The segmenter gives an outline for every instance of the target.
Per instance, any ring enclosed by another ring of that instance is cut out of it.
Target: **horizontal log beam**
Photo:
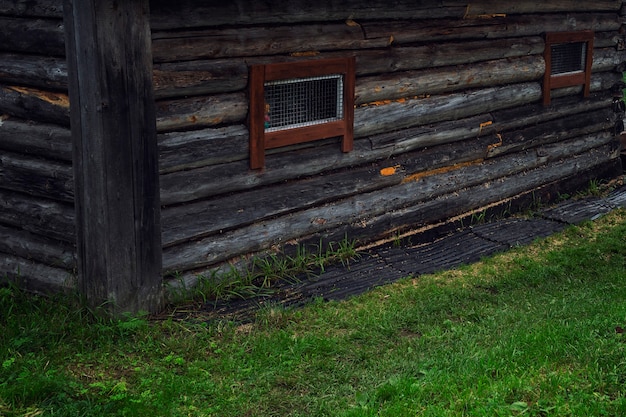
[[[514,2],[484,1],[472,2],[468,11],[466,3],[453,4],[442,1],[416,3],[409,0],[396,1],[392,8],[387,1],[379,0],[365,2],[354,0],[344,1],[340,4],[329,0],[313,2],[306,0],[293,0],[288,3],[257,2],[253,3],[243,0],[238,0],[217,4],[207,4],[199,5],[195,0],[182,0],[172,3],[165,0],[151,1],[151,23],[153,28],[159,30],[182,28],[219,26],[224,25],[238,25],[310,22],[341,21],[346,20],[407,19],[474,18],[481,15],[507,14],[585,12],[620,11],[621,0],[606,0],[587,2],[572,0],[560,0],[540,3],[530,0],[523,0]]]
[[[153,33],[153,52],[155,62],[166,62],[227,57],[260,56],[313,51],[348,50],[379,48],[390,45],[390,39],[378,39],[370,40],[364,39],[362,30],[359,25],[348,22],[344,23],[315,24],[311,25],[249,27],[210,29],[200,31],[180,32],[159,32]]]
[[[6,114],[28,120],[32,120],[37,122],[52,123],[58,124],[64,126],[69,126],[69,99],[67,94],[40,90],[38,89],[15,86],[4,86],[0,85],[0,113]]]
[[[58,0],[39,0],[35,1],[29,0],[12,0],[14,1],[0,2],[0,15],[30,17],[42,17],[63,19],[62,3]]]
[[[157,102],[157,129],[162,132],[180,129],[199,128],[224,124],[240,123],[246,118],[248,110],[248,103],[245,93],[233,93],[220,95],[198,97],[182,100],[177,100],[161,101]]]
[[[211,196],[279,182],[299,177],[319,174],[326,171],[364,164],[412,150],[461,140],[511,129],[518,129],[528,125],[556,119],[571,114],[611,107],[611,95],[600,95],[584,101],[572,97],[556,100],[552,107],[545,108],[539,104],[516,107],[507,112],[499,108],[493,115],[483,114],[461,120],[444,122],[370,136],[365,140],[355,141],[355,150],[346,154],[339,152],[335,144],[324,148],[314,147],[307,147],[267,158],[266,169],[263,173],[249,172],[247,159],[239,160],[226,165],[206,166],[186,171],[173,171],[161,177],[161,203],[167,205],[196,200]],[[201,148],[201,141],[194,138],[199,154],[210,154],[212,146],[208,141]],[[239,137],[233,148],[246,150],[245,138]],[[298,165],[297,172],[282,168]],[[225,169],[229,172],[228,181],[223,181]]]
[[[433,175],[407,176],[402,184],[379,191],[366,193],[331,204],[316,207],[271,220],[258,222],[253,225],[196,241],[189,245],[175,246],[164,250],[164,273],[172,273],[199,268],[225,261],[235,256],[268,249],[274,245],[281,245],[289,240],[348,224],[362,224],[367,227],[368,218],[395,211],[401,213],[406,212],[406,207],[428,202],[467,187],[502,182],[501,178],[511,176],[509,185],[518,192],[517,177],[528,178],[529,172],[542,171],[541,175],[536,176],[532,184],[525,183],[527,189],[567,176],[617,156],[615,149],[605,144],[614,140],[611,134],[599,134],[562,144],[556,150],[557,154],[553,158],[549,153],[552,149],[546,149],[543,155],[525,153],[517,154],[482,163],[466,164],[455,170],[433,171]],[[579,152],[583,154],[563,159],[559,149],[568,148],[572,154]],[[453,210],[463,212],[472,209],[462,203]],[[481,195],[479,206],[490,202]],[[590,150],[593,145],[601,145],[597,151]],[[440,221],[448,216],[441,216]],[[432,216],[440,216],[438,212]],[[567,145],[578,146],[574,148]]]
[[[521,151],[540,146],[547,146],[567,139],[610,129],[613,123],[609,118],[613,112],[609,109],[603,108],[598,110],[576,114],[518,131],[496,135],[492,134],[478,140],[480,132],[476,131],[469,142],[459,145],[453,143],[408,153],[351,170],[275,185],[281,196],[280,201],[274,198],[275,193],[269,192],[267,187],[240,193],[235,198],[231,195],[164,209],[163,214],[163,236],[164,246],[170,246],[185,241],[242,227],[263,219],[344,198],[400,183],[403,173],[408,172],[415,174],[426,171]],[[566,153],[571,151],[559,143]],[[472,127],[480,127],[477,120]],[[389,171],[386,176],[379,173]]]
[[[19,52],[23,52],[31,54],[37,54],[57,56],[65,56],[64,29],[63,21],[55,19],[42,19],[20,18],[0,16],[0,44],[4,51]]]
[[[72,162],[72,148],[71,133],[69,129],[49,124],[42,124],[34,122],[11,118],[0,118],[0,149],[28,155],[38,156],[68,162]]]
[[[46,89],[59,90],[67,92],[67,67],[65,59],[61,58],[31,55],[26,55],[6,53],[0,53],[0,83],[9,85],[14,84]]]
[[[393,38],[393,45],[399,45],[424,42],[426,38],[429,43],[463,39],[493,39],[511,37],[537,36],[545,32],[547,27],[553,32],[581,30],[583,28],[592,29],[596,32],[602,32],[617,31],[621,25],[617,13],[565,13],[536,15],[532,14],[515,15],[485,19],[416,20],[384,21],[377,20],[361,23],[366,39],[386,39]]]
[[[31,195],[62,201],[72,202],[74,197],[73,186],[73,177],[72,166],[66,163],[34,158],[15,153],[0,150],[0,188],[21,192],[25,192]]]
[[[34,234],[51,238],[74,244],[76,240],[75,229],[75,217],[73,205],[66,203],[39,198],[0,189],[0,222],[10,226],[21,228]]]
[[[58,267],[72,272],[76,267],[76,259],[75,246],[67,243],[58,241],[33,234],[29,232],[15,228],[0,225],[0,253],[7,254],[35,261],[47,265]]]
[[[12,282],[17,284],[24,288],[28,288],[32,291],[38,291],[44,293],[56,292],[66,290],[74,290],[76,279],[73,272],[62,268],[43,264],[32,260],[7,254],[3,254],[0,258],[0,283]]]

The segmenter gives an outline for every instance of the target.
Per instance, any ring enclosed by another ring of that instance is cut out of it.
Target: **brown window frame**
[[[250,66],[249,83],[249,142],[250,164],[251,169],[259,169],[265,166],[265,150],[306,142],[334,137],[341,137],[341,152],[350,152],[353,148],[354,100],[355,76],[355,57],[349,57],[263,64]],[[267,132],[264,125],[265,121],[265,83],[272,81],[306,78],[327,75],[343,75],[343,119],[302,127],[288,128]]]
[[[593,59],[593,52],[594,32],[590,30],[584,30],[582,31],[558,32],[550,32],[545,34],[545,47],[544,51],[545,71],[543,85],[543,104],[548,106],[551,102],[551,90],[554,89],[579,85],[583,85],[583,96],[588,97],[590,93],[591,76]],[[552,46],[556,44],[562,44],[564,43],[586,43],[586,55],[585,66],[583,70],[573,73],[552,75]]]

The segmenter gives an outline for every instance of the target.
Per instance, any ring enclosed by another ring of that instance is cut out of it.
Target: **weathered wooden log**
[[[63,58],[48,57],[32,55],[25,55],[4,53],[0,53],[0,83],[11,85],[11,84],[24,85],[39,88],[67,91],[67,66]]]
[[[49,294],[50,292],[67,290],[75,288],[76,280],[73,272],[62,268],[50,266],[34,261],[19,257],[3,254],[0,258],[0,283],[13,282],[24,288],[28,288],[32,291],[39,291]]]
[[[231,257],[261,250],[303,236],[347,224],[362,222],[366,224],[368,218],[396,210],[401,210],[465,188],[495,181],[503,177],[517,175],[544,166],[549,170],[560,168],[554,175],[561,177],[574,174],[576,170],[597,165],[599,161],[591,156],[593,146],[600,146],[598,159],[616,157],[610,145],[602,145],[614,140],[612,134],[600,134],[565,142],[560,146],[550,149],[546,148],[544,154],[524,152],[488,161],[475,161],[450,170],[436,170],[418,175],[407,175],[400,185],[389,187],[381,191],[365,193],[333,203],[293,213],[270,220],[258,222],[252,225],[196,241],[191,244],[171,247],[164,250],[164,272],[169,273],[202,267],[226,260]],[[587,159],[572,157],[564,159],[561,150],[565,147],[572,155],[583,152]],[[552,179],[543,177],[534,179],[544,183]],[[567,161],[568,169],[563,169],[561,161]],[[550,151],[556,151],[556,156],[550,155]],[[474,207],[468,207],[464,212]]]
[[[516,107],[537,101],[541,98],[542,90],[540,83],[530,82],[477,90],[468,92],[414,99],[401,100],[378,106],[374,105],[359,108],[355,110],[354,134],[355,138],[384,133],[396,130],[448,120],[453,120],[498,110]],[[617,79],[616,74],[608,73],[601,73],[592,75],[592,91],[603,91],[611,88]],[[561,97],[582,91],[580,87],[570,87],[554,90],[553,96]]]
[[[248,67],[244,59],[193,61],[178,63],[155,64],[153,80],[155,89],[155,95],[157,99],[232,92],[243,90],[247,87]]]
[[[173,172],[161,176],[161,202],[165,205],[191,201],[211,196],[292,179],[298,176],[316,175],[325,171],[344,168],[363,164],[411,150],[480,136],[482,132],[489,135],[506,130],[516,129],[532,124],[551,120],[571,114],[611,107],[611,96],[601,95],[583,101],[572,98],[557,99],[554,105],[548,108],[538,105],[532,105],[517,107],[507,112],[499,108],[494,114],[495,118],[489,114],[483,114],[465,119],[394,131],[368,137],[368,140],[357,140],[353,152],[345,154],[338,151],[336,145],[325,147],[308,147],[267,158],[265,172],[249,172],[247,159],[236,161],[226,165],[207,166],[187,171]],[[245,159],[246,139],[240,137],[234,148],[241,147],[240,153]],[[208,155],[211,151],[211,145],[202,149],[198,147],[198,152]],[[291,166],[299,166],[297,171],[284,169]],[[228,181],[223,181],[225,171],[229,172]]]
[[[65,126],[69,126],[69,100],[67,94],[46,91],[30,88],[14,86],[4,86],[0,85],[0,113],[2,113],[28,120],[53,123]]]
[[[0,188],[26,193],[32,195],[61,201],[72,202],[74,197],[72,168],[70,164],[24,156],[20,154],[4,151],[0,151]]]
[[[6,119],[0,118],[0,149],[11,151],[18,153],[43,157],[69,162],[72,162],[72,148],[71,133],[69,129],[49,124],[43,124],[11,118]]]
[[[611,132],[615,122],[614,114],[610,108],[605,108],[594,111],[581,113],[572,115],[545,123],[530,126],[523,129],[499,134],[499,141],[494,143],[488,148],[487,157],[492,158],[511,152],[520,151],[543,145],[559,142],[569,137],[585,135],[600,131]]]
[[[607,166],[614,174],[616,170],[615,159],[610,151],[610,147],[606,146],[566,160],[559,161],[525,172],[475,186],[460,189],[455,192],[444,195],[431,200],[422,201],[417,205],[387,212],[366,220],[347,225],[341,225],[323,233],[300,239],[295,243],[308,241],[317,242],[323,239],[336,242],[348,236],[359,239],[364,243],[375,241],[372,236],[384,237],[388,238],[397,233],[431,227],[460,215],[497,204],[501,206],[527,193],[531,204],[536,203],[534,192],[544,186],[576,180],[584,174],[584,178],[597,178],[596,172],[602,174]],[[555,192],[560,191],[557,185]]]
[[[618,11],[620,6],[620,0],[609,0],[594,2],[594,4],[582,4],[573,0],[558,0],[547,2],[541,4],[527,0],[518,1],[514,3],[503,2],[496,0],[482,0],[471,3],[465,13],[465,18],[470,18],[475,17],[480,18],[485,15],[489,16],[493,14],[519,14],[542,13],[575,12],[608,11]]]
[[[393,39],[393,45],[400,45],[428,41],[429,43],[464,39],[492,39],[510,37],[536,36],[545,32],[547,27],[552,32],[581,30],[583,28],[592,29],[596,32],[611,31],[617,31],[621,24],[616,13],[560,13],[540,15],[532,14],[506,16],[489,19],[412,20],[394,21],[368,21],[361,24],[365,33],[366,39]]]
[[[168,133],[159,135],[158,139],[159,145],[159,165],[160,173],[165,173],[211,165],[227,163],[248,158],[249,153],[247,149],[249,138],[247,127],[241,125],[233,125],[221,128],[207,129],[197,131]]]
[[[468,3],[435,1],[417,3],[408,0],[396,1],[391,8],[388,2],[378,0],[365,2],[352,0],[339,3],[327,0],[314,2],[307,0],[297,0],[282,4],[278,4],[269,1],[252,3],[244,0],[199,5],[195,0],[182,0],[174,3],[164,0],[151,1],[151,22],[153,29],[159,30],[198,27],[206,27],[226,25],[340,21],[348,19],[361,20],[392,19],[417,19],[460,18],[472,19],[502,14],[585,12],[619,11],[622,3],[618,0],[605,0],[590,2],[582,2],[574,0],[561,0],[538,3],[532,0],[525,0],[513,2],[481,1]]]
[[[76,239],[75,232],[75,217],[73,205],[61,202],[39,198],[0,189],[0,221],[2,223],[29,231],[35,234],[71,243],[75,243]]]
[[[539,80],[543,77],[545,69],[545,63],[541,54],[522,57],[487,61],[471,65],[453,66],[358,78],[355,92],[355,103],[360,105],[378,101],[391,100],[422,95],[432,95],[453,92],[461,90],[480,88]]]
[[[248,105],[245,93],[233,93],[229,94],[192,98],[184,100],[179,100],[161,101],[157,103],[157,127],[159,131],[169,131],[179,129],[199,128],[231,123],[240,123],[247,117]]]
[[[275,198],[275,193],[266,188],[258,189],[237,194],[236,198],[231,195],[185,205],[166,208],[163,212],[163,237],[165,246],[171,246],[187,240],[224,232],[275,216],[288,213],[300,209],[322,204],[327,201],[336,200],[400,183],[405,167],[416,164],[415,157],[411,160],[409,155],[405,155],[400,158],[385,161],[379,164],[307,179],[276,185],[280,190],[280,199]],[[490,140],[475,141],[467,146],[459,149],[447,148],[436,152],[428,151],[421,152],[418,158],[423,165],[440,164],[452,157],[456,160],[474,160],[482,155]],[[386,167],[383,176],[380,170],[381,166]],[[397,164],[403,164],[403,169],[395,168]]]
[[[4,51],[21,52],[36,54],[59,56],[65,56],[64,33],[64,26],[62,20],[50,19],[41,19],[6,17],[0,15],[0,43]]]
[[[74,270],[76,266],[76,259],[75,246],[69,244],[33,234],[23,230],[0,225],[0,253],[8,254],[35,261],[48,265],[62,268],[68,270]]]
[[[211,29],[186,32],[159,32],[153,33],[153,52],[155,62],[162,62],[181,61],[208,58],[257,56],[314,51],[345,50],[379,48],[387,46],[391,43],[391,38],[368,40],[364,39],[363,32],[358,24],[353,24],[349,21],[344,23],[312,24],[304,25],[271,27],[267,26]]]
[[[414,126],[461,118],[502,108],[508,108],[532,102],[541,98],[541,86],[539,82],[517,84],[443,96],[402,100],[384,104],[357,108],[355,112],[354,137],[357,138]],[[188,129],[196,129],[224,124],[245,123],[248,109],[247,96],[243,93],[229,94],[159,102],[157,110],[157,127],[160,132]],[[615,75],[593,74],[591,90],[596,91],[611,88],[616,81]],[[568,88],[553,90],[552,97],[560,97],[570,94],[577,94],[579,87]],[[3,106],[0,99],[0,111]]]
[[[416,173],[465,163],[483,158],[492,157],[562,141],[568,138],[604,131],[612,127],[613,122],[607,119],[612,110],[603,108],[589,113],[581,113],[562,119],[558,119],[522,130],[478,139],[479,132],[475,132],[471,141],[463,145],[450,144],[401,155],[348,171],[342,171],[304,180],[274,185],[281,196],[280,201],[274,198],[275,193],[269,192],[267,187],[232,195],[165,209],[163,213],[163,238],[165,247],[187,240],[226,231],[277,215],[339,199],[400,183],[404,172]]]
[[[56,0],[39,0],[35,1],[29,0],[12,0],[14,1],[0,2],[0,15],[30,17],[42,17],[63,19],[62,5],[62,1]]]

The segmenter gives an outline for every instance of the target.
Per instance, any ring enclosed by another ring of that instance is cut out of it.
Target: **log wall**
[[[574,0],[498,2],[426,1],[372,2],[295,0],[283,3],[246,1],[216,2],[152,0],[151,14],[162,214],[163,272],[192,283],[198,274],[229,261],[282,247],[355,238],[364,243],[411,229],[433,225],[462,214],[545,189],[556,190],[570,184],[581,186],[592,177],[616,175],[621,169],[613,125],[624,116],[614,111],[613,100],[619,89],[625,58],[620,0],[585,2]],[[17,1],[0,3],[0,225],[1,274],[17,275],[54,284],[65,283],[75,267],[75,236],[67,66],[65,61],[63,13],[60,0]],[[265,170],[250,171],[248,156],[248,67],[254,64],[349,56],[356,57],[354,151],[342,154],[336,138],[267,151]],[[550,107],[541,106],[545,31],[595,30],[591,98],[582,99],[580,86],[554,90]]]
[[[73,287],[76,264],[71,136],[68,124],[67,73],[64,56],[63,25],[60,1],[17,2],[3,2],[0,6],[0,268],[0,281],[10,278],[24,281],[26,286],[39,289]]]
[[[195,274],[236,257],[292,245],[354,238],[364,242],[428,225],[578,177],[587,180],[595,175],[613,175],[620,170],[613,129],[618,116],[611,108],[624,58],[619,1],[502,2],[395,2],[392,9],[384,2],[330,1],[312,2],[301,0],[282,6],[240,0],[223,4],[200,5],[190,0],[175,3],[152,1],[153,56],[159,130],[164,271],[193,283]],[[356,56],[355,150],[343,155],[334,139],[269,151],[263,171],[249,170],[247,115],[248,66],[252,64],[303,60],[340,56]],[[541,106],[545,31],[595,30],[592,97],[582,100],[580,87],[555,90],[551,107]]]

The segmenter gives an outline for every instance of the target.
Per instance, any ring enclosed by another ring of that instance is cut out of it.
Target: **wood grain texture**
[[[152,78],[152,59],[150,47],[149,5],[147,0],[118,1],[112,0],[65,0],[64,7],[67,35],[71,106],[72,134],[74,145],[75,198],[77,229],[77,242],[79,289],[94,306],[107,302],[114,313],[160,310],[162,301],[160,218],[156,116]]]

